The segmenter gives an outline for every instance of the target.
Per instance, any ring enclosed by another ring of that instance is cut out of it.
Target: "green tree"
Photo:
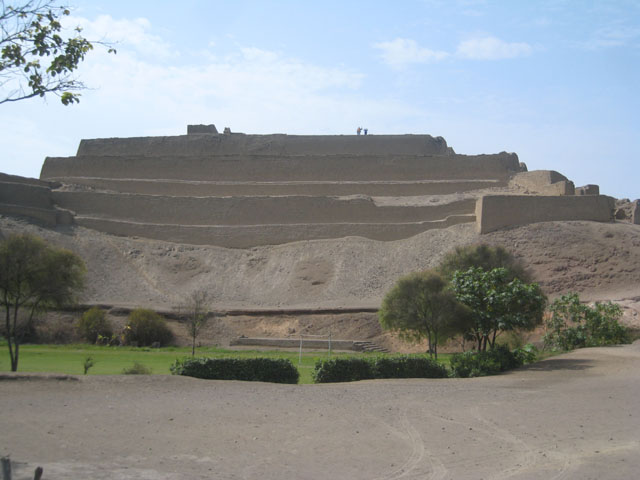
[[[518,278],[524,282],[529,283],[533,280],[527,271],[524,263],[503,247],[499,246],[492,246],[485,244],[478,244],[459,247],[445,255],[438,268],[438,270],[443,276],[449,280],[453,279],[453,274],[457,271],[466,271],[472,267],[477,267],[487,271],[497,268],[506,268],[508,279]]]
[[[87,54],[96,44],[105,45],[110,53],[115,53],[115,49],[102,42],[91,42],[82,36],[80,27],[76,27],[72,35],[65,31],[61,22],[62,18],[69,15],[70,11],[67,7],[58,5],[55,0],[47,0],[9,1],[1,0],[0,25],[0,103],[14,102],[35,97],[43,97],[50,92],[59,96],[62,103],[68,105],[79,102],[79,91],[87,87],[73,75]]]
[[[28,234],[12,235],[0,243],[0,304],[5,310],[5,334],[7,338],[12,371],[17,371],[20,345],[25,326],[33,323],[35,316],[39,313],[73,303],[76,299],[75,295],[83,286],[85,267],[81,259],[72,252],[48,246],[42,239]]]
[[[186,324],[188,332],[192,340],[192,356],[195,356],[196,341],[198,336],[207,323],[211,312],[209,292],[203,289],[199,289],[190,293],[182,304],[177,309],[180,314],[186,316]]]
[[[551,316],[546,323],[547,332],[544,338],[545,346],[563,350],[587,347],[626,343],[630,342],[628,329],[619,323],[623,311],[620,306],[611,302],[602,303],[598,302],[592,307],[581,302],[577,293],[568,293],[555,300],[550,307]]]
[[[437,345],[457,333],[464,331],[466,327],[465,320],[469,318],[467,310],[456,299],[455,295],[447,289],[447,282],[441,275],[434,271],[430,270],[409,275],[400,279],[384,298],[381,308],[378,313],[382,328],[399,332],[402,337],[408,340],[419,341],[426,337],[428,341],[430,354],[437,359]]]
[[[456,271],[453,275],[451,286],[458,300],[464,304],[471,310],[472,320],[468,333],[473,337],[476,342],[478,351],[486,351],[487,347],[494,348],[497,336],[502,332],[516,329],[531,330],[541,324],[546,304],[546,297],[535,283],[527,284],[516,278],[512,279],[510,273],[504,268],[495,268],[489,271],[476,267],[472,267],[465,271]]]

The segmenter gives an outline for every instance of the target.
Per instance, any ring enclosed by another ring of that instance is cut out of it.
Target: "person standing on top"
[[[357,135],[360,135],[362,130],[361,126],[360,128],[359,126],[357,129]]]

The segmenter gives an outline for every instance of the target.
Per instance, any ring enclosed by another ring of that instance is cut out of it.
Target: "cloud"
[[[80,17],[71,16],[63,19],[65,28],[73,28],[80,26],[84,37],[92,41],[101,41],[114,44],[116,49],[125,48],[130,48],[144,56],[151,56],[159,58],[169,58],[177,56],[177,51],[160,37],[151,33],[152,26],[149,20],[145,18],[129,19],[115,19],[108,15],[100,15],[93,21]]]
[[[431,62],[436,62],[445,59],[449,54],[443,51],[435,51],[427,48],[421,47],[413,39],[397,38],[391,41],[387,42],[374,43],[373,47],[382,51],[381,56],[385,63],[395,68],[401,68],[409,64],[417,64]]]
[[[468,59],[479,60],[495,60],[515,58],[530,55],[533,49],[529,44],[520,42],[509,43],[492,36],[484,36],[463,41],[459,43],[456,52],[457,56]]]
[[[640,39],[640,27],[622,25],[617,24],[606,26],[598,29],[590,39],[582,44],[585,48],[592,50],[598,50],[606,48],[619,47],[637,44]]]
[[[160,55],[143,55],[141,49],[146,40],[152,44],[155,51],[172,51],[173,47],[156,35],[148,22],[142,19],[110,21],[115,25],[120,25],[122,35],[127,28],[138,35],[118,46],[118,55],[110,55],[103,49],[95,49],[80,67],[79,76],[90,89],[84,92],[79,106],[74,107],[73,114],[83,113],[92,118],[100,111],[98,123],[84,121],[97,133],[85,132],[85,136],[120,136],[180,132],[187,123],[215,123],[221,128],[229,126],[235,131],[262,133],[281,131],[292,133],[352,133],[357,125],[367,123],[372,130],[391,114],[405,119],[419,114],[415,107],[399,101],[376,97],[368,98],[359,92],[366,78],[361,72],[341,65],[321,65],[286,54],[252,45],[236,46],[232,51],[213,46],[203,49],[196,55],[178,51],[180,62],[168,61]],[[99,23],[82,20],[80,24],[95,26]]]
[[[482,36],[460,42],[455,52],[455,56],[462,59],[479,60],[495,60],[515,58],[529,55],[534,50],[529,44],[521,42],[509,43],[493,36]],[[388,42],[382,42],[374,44],[374,48],[381,50],[381,56],[385,63],[396,69],[400,69],[412,64],[421,64],[431,62],[438,62],[452,55],[445,51],[437,51],[419,46],[417,42],[411,39],[397,38]]]

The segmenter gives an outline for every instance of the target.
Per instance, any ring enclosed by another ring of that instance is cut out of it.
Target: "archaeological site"
[[[176,307],[192,293],[204,289],[210,295],[214,312],[198,338],[197,355],[297,356],[304,335],[309,358],[334,358],[332,351],[425,352],[428,345],[411,343],[381,328],[377,314],[383,298],[401,276],[436,266],[454,247],[484,243],[507,248],[530,269],[529,273],[551,300],[568,292],[578,292],[582,301],[612,300],[624,308],[624,324],[640,329],[640,209],[637,201],[609,197],[595,184],[580,186],[553,169],[529,171],[515,153],[460,155],[441,138],[427,135],[346,135],[342,136],[248,135],[196,124],[179,136],[82,140],[75,156],[45,158],[39,180],[0,174],[0,235],[29,232],[78,254],[87,265],[86,285],[76,308],[48,313],[42,343],[32,357],[49,350],[61,363],[63,348],[77,349],[70,375],[53,371],[0,373],[0,395],[3,399],[1,455],[19,478],[52,478],[109,480],[278,479],[534,479],[635,478],[638,470],[638,417],[640,343],[578,349],[496,375],[479,378],[395,378],[309,385],[194,378],[154,371],[100,374],[97,370],[117,357],[179,355],[187,349],[50,344],[74,341],[77,318],[92,305],[102,307],[114,329],[123,332],[127,316],[134,308],[150,308],[164,315],[179,347],[191,346],[187,322]],[[459,337],[437,349],[445,354],[465,347]],[[542,326],[521,340],[540,344]],[[352,360],[412,357],[354,355]]]
[[[572,290],[591,300],[610,299],[623,304],[627,321],[640,323],[640,208],[637,201],[618,200],[600,193],[597,185],[578,186],[554,169],[529,171],[515,153],[460,155],[441,138],[427,135],[255,135],[218,131],[214,125],[189,125],[187,135],[82,140],[75,156],[45,158],[39,180],[3,174],[0,178],[1,233],[29,231],[78,253],[88,265],[88,282],[81,303],[109,307],[114,317],[140,305],[168,313],[187,292],[199,287],[210,289],[219,319],[208,340],[223,344],[238,336],[285,337],[304,331],[324,331],[330,327],[342,338],[372,339],[392,350],[405,348],[379,330],[375,313],[385,293],[401,275],[437,265],[442,256],[456,246],[484,242],[506,247],[531,266],[533,277],[551,297]]]

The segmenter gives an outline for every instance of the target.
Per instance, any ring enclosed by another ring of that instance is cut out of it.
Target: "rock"
[[[622,220],[627,218],[627,215],[624,209],[622,208],[618,208],[615,212],[615,218],[619,220]]]

